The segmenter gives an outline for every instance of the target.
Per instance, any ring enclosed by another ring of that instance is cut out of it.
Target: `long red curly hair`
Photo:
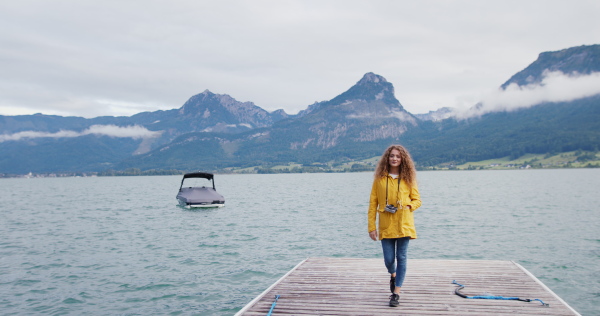
[[[400,152],[401,159],[399,175],[400,179],[402,179],[411,187],[416,184],[416,169],[413,161],[411,156],[407,149],[400,145],[392,145],[385,150],[378,163],[375,172],[375,177],[384,177],[388,175],[390,167],[389,166],[389,158],[391,151],[395,149]]]

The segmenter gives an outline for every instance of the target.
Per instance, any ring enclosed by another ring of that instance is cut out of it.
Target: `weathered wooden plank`
[[[235,315],[266,315],[272,305],[275,295],[281,295],[272,315],[398,315],[477,315],[579,315],[575,311],[532,275],[516,263],[509,261],[489,260],[409,260],[407,274],[401,295],[400,306],[395,308],[389,307],[389,277],[381,259],[337,258],[310,258],[302,262],[245,307]],[[466,286],[462,292],[468,295],[481,295],[486,292],[493,295],[510,296],[533,299],[537,298],[549,303],[551,307],[544,307],[538,302],[495,300],[465,299],[453,294],[458,285],[452,284],[453,279]]]

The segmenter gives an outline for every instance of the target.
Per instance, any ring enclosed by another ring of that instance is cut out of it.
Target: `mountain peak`
[[[384,82],[382,83],[387,83],[387,80],[383,77],[372,72],[367,72],[357,84],[375,83]]]
[[[193,96],[189,99],[184,104],[178,111],[180,120],[189,122],[192,131],[200,131],[237,132],[251,128],[271,126],[273,121],[285,118],[285,113],[278,113],[271,115],[265,110],[257,106],[251,102],[241,102],[226,94],[215,94],[208,90]]]
[[[401,107],[399,101],[395,98],[393,85],[382,76],[369,72],[364,75],[357,83],[348,90],[329,101],[325,104],[342,104],[348,101],[360,100],[368,102],[377,101],[381,101],[388,104]]]

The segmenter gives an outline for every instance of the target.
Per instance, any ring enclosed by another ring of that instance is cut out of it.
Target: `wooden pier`
[[[267,315],[273,304],[276,295],[280,295],[271,315],[580,315],[524,268],[512,261],[466,260],[431,260],[409,259],[406,278],[402,288],[399,307],[389,307],[389,275],[384,266],[383,259],[331,258],[309,258],[299,264],[235,315]],[[545,308],[539,301],[526,302],[513,300],[467,299],[454,294],[457,285],[452,284],[453,280],[466,286],[461,292],[469,296],[484,295],[491,295],[541,300],[550,306]]]

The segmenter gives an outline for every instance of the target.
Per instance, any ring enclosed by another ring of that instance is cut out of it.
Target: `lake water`
[[[181,181],[181,176],[17,179],[0,179],[0,315],[232,315],[305,258],[313,256],[382,258],[380,244],[368,239],[366,217],[372,173],[330,174],[216,175],[217,190],[227,198],[225,208],[208,210],[188,210],[178,207],[175,197]],[[476,171],[430,171],[418,173],[423,206],[414,214],[419,238],[409,245],[409,258],[514,260],[526,268],[583,315],[599,315],[600,303],[600,169],[562,169],[556,170]]]

